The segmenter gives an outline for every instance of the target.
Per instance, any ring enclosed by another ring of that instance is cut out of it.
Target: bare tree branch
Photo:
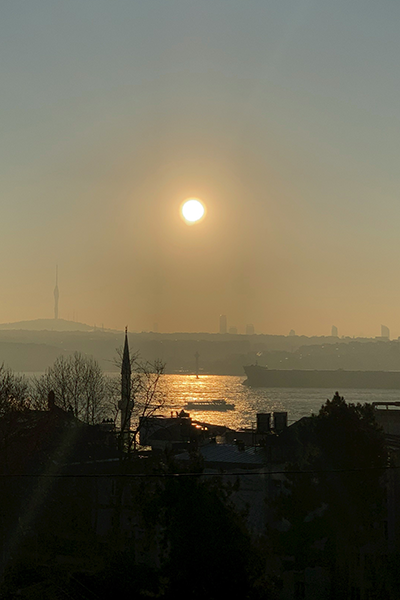
[[[84,355],[76,351],[72,356],[59,356],[52,366],[39,378],[34,378],[32,384],[33,403],[35,407],[43,409],[47,403],[46,399],[50,390],[54,391],[56,404],[65,410],[72,410],[75,416],[86,423],[94,424],[109,416],[111,406],[108,400],[109,385],[106,377],[95,359]]]

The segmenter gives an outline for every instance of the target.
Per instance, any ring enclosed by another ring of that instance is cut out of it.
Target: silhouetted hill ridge
[[[38,331],[89,331],[102,330],[103,328],[87,325],[88,324],[62,319],[34,319],[36,320],[31,320],[0,324],[0,330],[15,330]]]

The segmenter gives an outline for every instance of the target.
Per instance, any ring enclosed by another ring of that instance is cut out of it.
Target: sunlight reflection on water
[[[318,412],[322,404],[333,397],[335,390],[327,389],[281,388],[250,388],[242,384],[246,377],[234,376],[200,375],[198,379],[193,375],[169,375],[163,375],[161,387],[166,396],[166,403],[163,411],[167,416],[171,411],[180,410],[190,401],[208,401],[225,398],[227,402],[235,404],[235,410],[223,412],[213,411],[190,411],[191,416],[195,419],[216,424],[226,425],[232,428],[249,427],[255,424],[257,412],[287,411],[289,424],[301,418]],[[400,390],[339,390],[340,394],[345,397],[347,402],[360,403],[379,401],[400,401]]]

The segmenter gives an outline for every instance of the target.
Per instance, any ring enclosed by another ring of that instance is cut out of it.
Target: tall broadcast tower
[[[59,298],[58,279],[58,264],[56,267],[56,284],[54,290],[54,319],[57,320],[58,318],[58,306]]]

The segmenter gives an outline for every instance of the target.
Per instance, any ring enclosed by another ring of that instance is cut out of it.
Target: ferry
[[[217,400],[205,401],[201,401],[197,402],[193,401],[188,402],[185,406],[185,409],[189,410],[202,411],[225,411],[234,410],[236,406],[232,403],[228,403],[225,399],[215,399]]]

